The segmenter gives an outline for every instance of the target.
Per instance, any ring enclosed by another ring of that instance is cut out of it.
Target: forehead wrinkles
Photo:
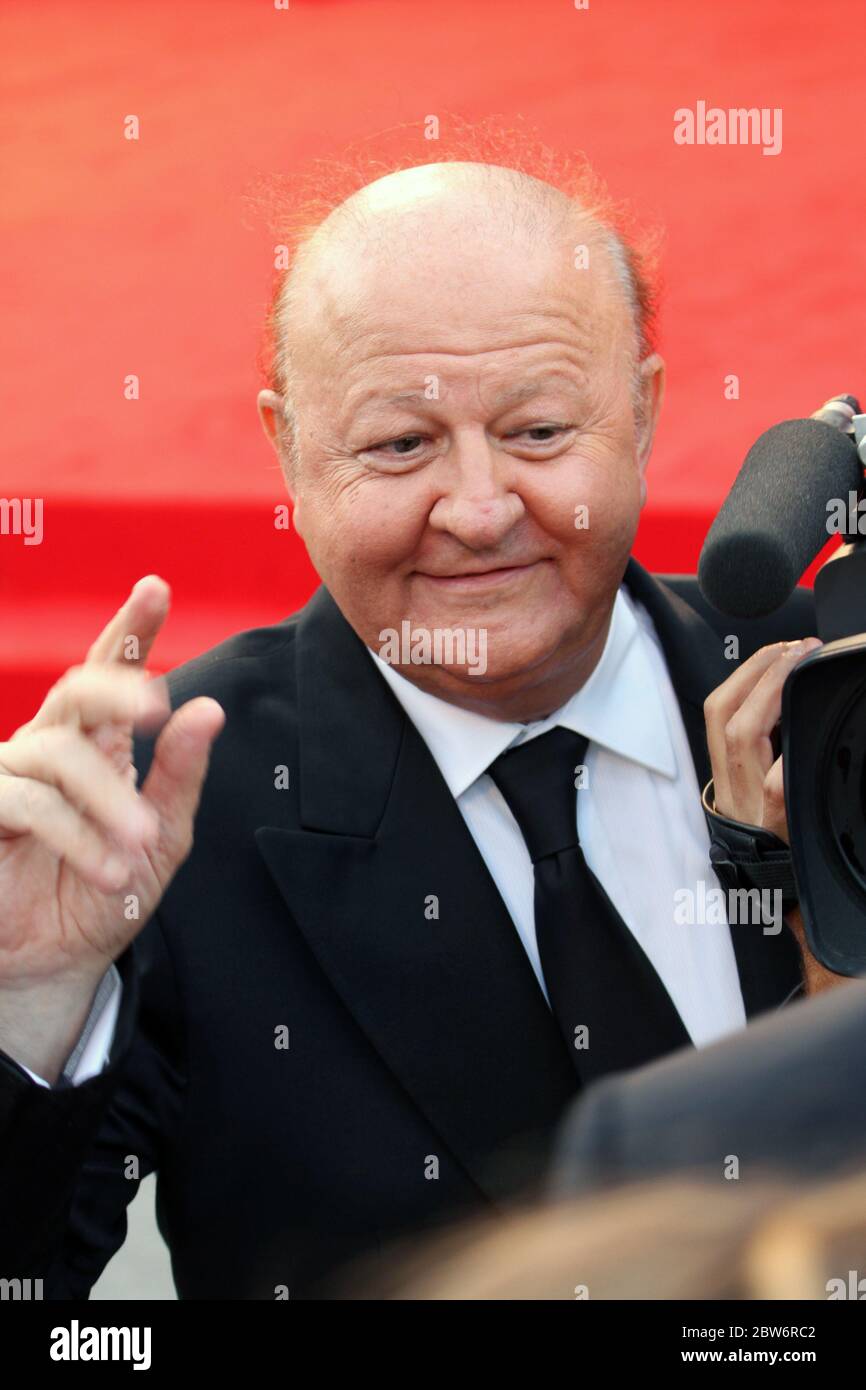
[[[343,412],[349,414],[402,394],[418,393],[423,397],[431,377],[436,378],[437,400],[468,397],[488,406],[511,390],[539,383],[555,387],[566,382],[582,389],[591,380],[598,350],[598,339],[587,330],[572,340],[556,334],[474,352],[423,351],[401,354],[384,353],[367,355],[360,361],[355,357],[347,366],[346,384],[341,404]]]
[[[352,216],[348,221],[354,237],[347,246],[344,232],[318,248],[302,267],[301,283],[303,310],[294,314],[295,382],[305,376],[301,396],[325,398],[343,376],[343,397],[355,387],[357,377],[386,376],[393,391],[417,384],[438,367],[464,377],[460,359],[466,359],[468,371],[484,369],[484,358],[556,344],[580,372],[589,372],[616,343],[620,318],[625,333],[631,336],[631,321],[618,286],[611,283],[609,255],[589,222],[573,217],[565,233],[527,245],[526,259],[499,258],[512,230],[491,239],[489,221],[480,243],[449,244],[437,271],[426,264],[428,251],[417,225],[381,228]],[[572,247],[583,239],[591,246],[589,269],[575,267]],[[443,305],[443,283],[451,294],[451,306]],[[442,256],[441,226],[434,252]]]
[[[549,308],[494,315],[489,323],[448,324],[432,302],[428,323],[419,323],[417,315],[401,315],[400,306],[392,313],[385,307],[380,315],[369,306],[352,310],[343,302],[335,315],[325,307],[314,330],[304,335],[304,372],[309,384],[326,388],[342,376],[345,391],[358,391],[374,382],[398,390],[403,382],[423,384],[423,378],[432,373],[446,378],[493,378],[515,367],[531,366],[538,358],[555,354],[583,373],[599,365],[610,350],[617,351],[619,335],[612,317],[593,294],[578,304],[563,293]]]

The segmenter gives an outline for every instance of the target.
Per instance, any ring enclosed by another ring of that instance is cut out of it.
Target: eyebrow
[[[521,403],[541,393],[553,384],[561,386],[565,385],[576,392],[580,389],[579,385],[574,379],[562,372],[555,372],[504,390],[498,394],[492,404],[498,409]],[[430,404],[430,399],[422,389],[398,393],[385,397],[378,396],[374,388],[365,394],[354,408],[352,413],[357,413],[365,406],[372,403],[378,405]]]
[[[518,404],[541,393],[552,385],[565,386],[575,391],[579,390],[579,385],[574,379],[562,372],[555,372],[535,379],[501,392],[497,399],[497,403],[501,405],[509,405]]]
[[[378,404],[411,404],[424,401],[427,397],[423,391],[408,391],[383,398],[379,398],[373,390],[363,400],[360,404],[366,404],[371,400]]]

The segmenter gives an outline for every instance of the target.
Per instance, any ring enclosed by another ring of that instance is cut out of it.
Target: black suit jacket
[[[125,1234],[125,1208],[141,1175],[158,1171],[157,1211],[181,1297],[274,1297],[278,1285],[297,1298],[317,1293],[330,1272],[357,1253],[375,1251],[401,1234],[506,1202],[542,1177],[557,1125],[576,1090],[575,1073],[508,913],[430,753],[327,592],[320,589],[303,611],[278,625],[238,635],[172,674],[172,703],[208,693],[227,710],[198,815],[194,848],[155,915],[120,962],[125,996],[109,1067],[79,1088],[45,1091],[0,1053],[1,1263],[13,1274],[43,1276],[47,1297],[84,1296]],[[811,596],[801,590],[772,621],[734,625],[705,609],[691,577],[658,582],[631,560],[625,581],[654,619],[679,698],[700,782],[709,776],[702,709],[704,698],[733,670],[721,638],[737,631],[743,659],[764,642],[814,633]],[[782,1004],[799,979],[793,940],[740,926],[731,930],[748,1015]],[[429,894],[439,897],[438,921],[424,916]]]
[[[812,1180],[863,1169],[866,1154],[866,982],[858,980],[760,1019],[745,1031],[700,1051],[686,1050],[625,1075],[594,1084],[563,1123],[552,1183],[556,1195],[581,1195],[642,1180],[689,1171],[720,1180],[729,1156],[737,1156],[739,1181],[770,1174]]]

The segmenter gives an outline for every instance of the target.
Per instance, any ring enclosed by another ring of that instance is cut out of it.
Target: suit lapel
[[[263,826],[256,833],[258,847],[296,923],[340,997],[375,1048],[483,1192],[497,1200],[539,1174],[539,1150],[575,1090],[576,1077],[516,931],[459,810],[424,743],[376,671],[368,653],[324,590],[319,592],[300,620],[298,641],[300,830]]]
[[[687,734],[699,785],[703,789],[712,774],[707,744],[703,706],[706,697],[732,673],[733,664],[724,657],[724,640],[685,600],[631,559],[623,579],[634,598],[646,607],[661,642]],[[785,927],[777,936],[765,936],[760,926],[741,922],[729,925],[747,1016],[781,1005],[801,979],[795,940]]]
[[[683,719],[700,787],[704,786],[711,776],[702,704],[708,695],[731,674],[732,666],[725,658],[722,640],[696,611],[667,586],[631,559],[623,579],[633,597],[644,605],[652,620],[662,646]]]

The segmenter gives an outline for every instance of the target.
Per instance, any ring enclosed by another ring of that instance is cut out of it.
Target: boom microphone
[[[840,420],[825,406],[818,418],[792,420],[775,425],[762,434],[750,450],[728,496],[707,535],[699,560],[698,577],[700,590],[711,605],[724,614],[742,618],[760,617],[779,609],[790,596],[805,570],[829,539],[827,503],[833,498],[847,500],[851,491],[859,496],[863,485],[863,470],[852,434],[840,432],[846,411],[839,412]],[[827,405],[839,408],[839,402],[850,403],[851,414],[860,412],[855,398],[842,396]]]

